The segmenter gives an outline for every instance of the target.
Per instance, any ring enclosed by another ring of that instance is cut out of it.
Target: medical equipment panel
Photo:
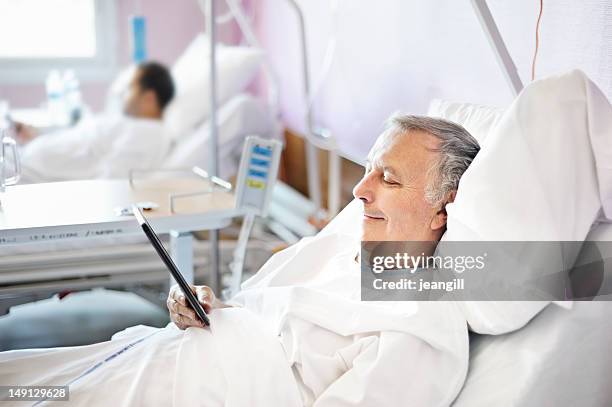
[[[282,143],[276,140],[265,139],[255,136],[249,136],[245,141],[237,180],[236,201],[236,207],[241,208],[258,215],[265,216],[270,201],[272,190],[276,180]]]

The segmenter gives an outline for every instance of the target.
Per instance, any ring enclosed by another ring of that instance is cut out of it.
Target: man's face
[[[140,86],[140,81],[141,71],[138,69],[136,69],[124,96],[123,105],[123,109],[125,114],[129,116],[135,117],[139,117],[143,101],[143,93]]]
[[[124,114],[131,117],[140,118],[159,119],[161,116],[161,111],[154,91],[150,90],[143,90],[140,84],[140,80],[142,73],[138,68],[135,72],[124,97]]]
[[[435,166],[439,155],[435,150],[438,146],[438,140],[433,136],[424,132],[413,131],[405,134],[383,134],[376,142],[369,155],[365,175],[353,190],[354,196],[363,202],[363,241],[437,241],[441,236],[446,218],[437,208],[433,208],[425,199],[425,192],[428,184],[429,170]]]

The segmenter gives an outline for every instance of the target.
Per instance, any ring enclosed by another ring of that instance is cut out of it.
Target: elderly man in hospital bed
[[[39,135],[36,129],[22,125],[17,126],[17,139],[23,145],[20,152],[22,164],[22,182],[60,181],[64,180],[109,177],[125,177],[130,168],[153,168],[165,157],[169,148],[169,138],[161,120],[165,109],[174,96],[174,86],[172,78],[166,67],[156,62],[147,62],[140,65],[135,69],[124,98],[122,114],[102,114],[85,118],[76,127]]]
[[[167,299],[173,323],[163,329],[132,327],[115,335],[111,341],[82,347],[0,352],[0,383],[18,385],[69,385],[71,402],[76,405],[269,405],[362,406],[395,405],[436,406],[450,405],[463,387],[468,368],[468,328],[478,333],[497,334],[518,330],[551,302],[547,301],[517,302],[360,302],[360,269],[357,257],[360,238],[382,240],[524,240],[583,241],[596,219],[612,219],[612,172],[607,165],[612,154],[612,108],[584,74],[573,72],[568,75],[537,82],[525,89],[481,146],[462,128],[447,121],[411,116],[396,116],[372,149],[366,174],[354,191],[357,199],[323,231],[273,256],[254,277],[244,283],[239,294],[224,304],[207,287],[194,288],[211,317],[211,328],[202,328],[175,288]],[[353,233],[358,213],[362,224],[360,233]],[[553,139],[559,142],[554,149],[533,148],[551,145]],[[516,206],[515,197],[521,197],[526,205]]]
[[[115,338],[116,349],[139,336],[154,335],[130,351],[129,362],[116,365],[117,376],[109,375],[94,389],[85,378],[72,384],[71,401],[110,403],[110,398],[134,403],[168,405],[180,399],[188,405],[199,402],[203,405],[228,405],[253,391],[257,395],[248,402],[235,404],[298,405],[340,405],[345,404],[390,405],[400,401],[428,405],[449,404],[460,388],[467,368],[467,330],[465,321],[454,304],[427,306],[417,310],[412,303],[379,305],[360,302],[359,240],[334,235],[314,240],[305,240],[271,259],[244,287],[244,291],[228,305],[217,300],[211,290],[203,286],[195,288],[211,318],[211,328],[205,330],[174,288],[167,300],[172,319],[185,333],[171,326],[159,331],[129,329]],[[446,218],[445,205],[454,198],[460,177],[478,152],[478,144],[463,127],[439,119],[411,116],[398,116],[391,119],[388,129],[380,136],[371,152],[365,175],[353,192],[363,203],[363,240],[439,240],[445,230]],[[24,383],[14,369],[25,370],[16,360],[0,363],[1,382]],[[414,363],[436,372],[435,382],[419,373],[414,377],[392,374]],[[61,368],[45,378],[57,383],[70,379],[67,370]],[[152,393],[144,396],[132,386],[143,379],[138,386],[148,387]],[[76,362],[82,371],[94,360],[88,355],[88,363]],[[166,394],[153,390],[163,382]],[[57,354],[57,362],[66,365],[59,359],[75,358]],[[101,355],[95,348],[105,345],[94,345],[89,352]],[[73,350],[85,356],[86,347]],[[436,337],[434,344],[426,340],[428,336]],[[175,366],[175,357],[183,361]],[[243,386],[250,387],[242,396]]]

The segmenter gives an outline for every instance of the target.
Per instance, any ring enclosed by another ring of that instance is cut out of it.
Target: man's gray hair
[[[439,141],[439,146],[435,151],[441,153],[437,165],[430,169],[428,176],[429,181],[425,193],[426,200],[434,207],[443,205],[448,198],[449,194],[458,189],[460,178],[467,169],[481,148],[475,138],[462,126],[444,119],[422,116],[395,114],[387,122],[386,130],[395,133],[404,133],[412,131],[419,131],[428,133],[436,137]]]

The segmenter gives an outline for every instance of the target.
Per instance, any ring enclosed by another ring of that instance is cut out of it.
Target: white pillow
[[[273,124],[265,106],[262,102],[247,94],[239,94],[232,98],[219,109],[218,118],[218,154],[219,176],[226,179],[236,173],[238,161],[231,155],[242,142],[247,135],[256,134],[262,136],[270,135],[273,131]],[[188,168],[196,165],[206,169],[208,161],[208,147],[210,131],[210,122],[207,121],[189,135],[177,140],[169,156],[163,164],[163,168]]]
[[[176,88],[176,93],[174,98],[167,107],[164,116],[164,121],[169,131],[178,138],[189,135],[193,129],[210,115],[210,102],[209,98],[210,80],[210,71],[209,67],[210,53],[209,40],[207,36],[201,34],[196,37],[179,58],[171,69]],[[219,44],[216,48],[217,88],[217,101],[221,105],[244,89],[251,81],[255,75],[263,58],[262,50],[246,47],[236,47]]]
[[[433,117],[440,117],[462,125],[481,145],[487,136],[503,115],[505,109],[486,106],[435,99],[431,103],[427,115]]]
[[[581,71],[573,71],[567,74],[533,82],[519,96],[490,131],[481,146],[481,150],[462,178],[455,202],[447,206],[448,228],[442,240],[452,241],[583,241],[601,209],[603,197],[612,196],[610,183],[604,184],[597,163],[601,163],[600,152],[609,152],[612,147],[612,108],[604,97]],[[549,303],[547,302],[476,302],[466,301],[460,303],[472,330],[480,333],[499,334],[519,329]],[[597,115],[591,110],[597,105]],[[595,150],[594,137],[598,142]]]

